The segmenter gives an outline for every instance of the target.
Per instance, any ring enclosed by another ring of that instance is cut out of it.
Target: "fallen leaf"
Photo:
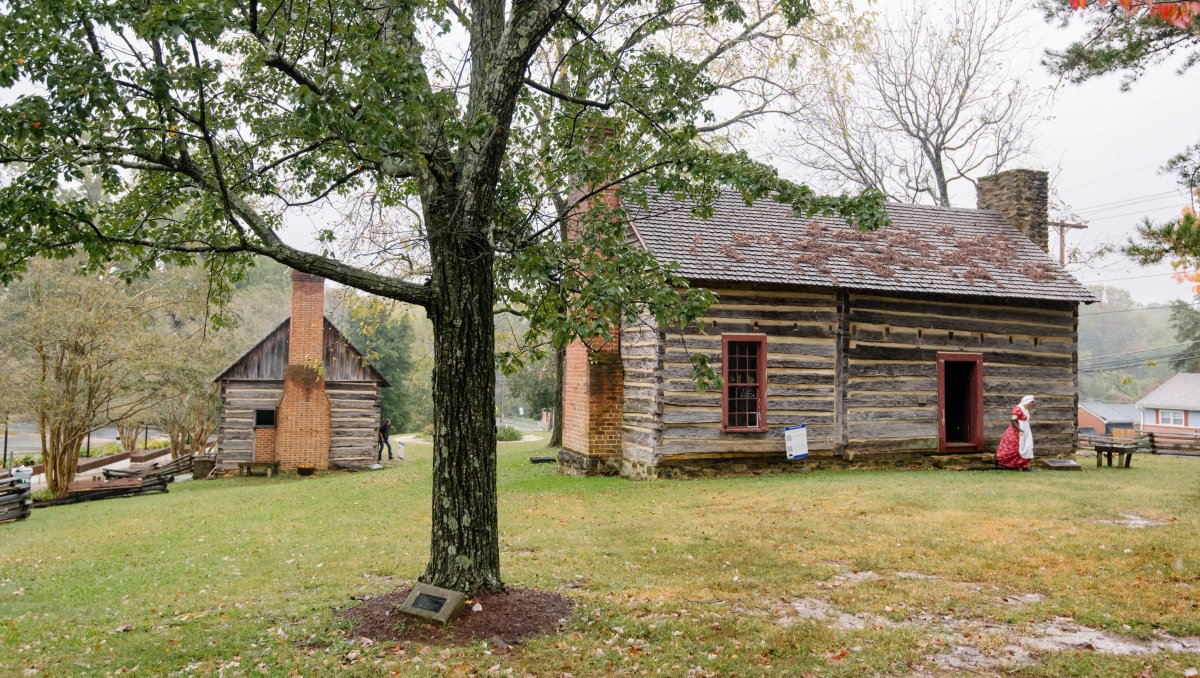
[[[132,630],[132,624],[126,623],[115,628],[112,633],[117,633],[128,632]]]

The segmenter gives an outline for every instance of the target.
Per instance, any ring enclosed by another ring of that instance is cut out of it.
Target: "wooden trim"
[[[975,353],[946,353],[938,352],[937,357],[937,423],[939,452],[982,451],[984,442],[983,363],[983,354]],[[974,364],[971,399],[969,403],[968,414],[970,429],[970,441],[965,443],[948,442],[946,438],[945,403],[945,366],[946,362],[965,362]]]
[[[844,456],[847,442],[847,430],[848,360],[850,345],[850,293],[846,290],[839,290],[836,297],[836,321],[834,357],[834,456]]]
[[[766,373],[767,351],[767,336],[763,334],[722,334],[722,362],[721,431],[727,433],[761,433],[767,431],[766,414],[766,402],[767,386]],[[757,427],[728,427],[728,414],[729,382],[728,378],[729,356],[728,346],[730,342],[750,342],[758,344],[757,369]]]

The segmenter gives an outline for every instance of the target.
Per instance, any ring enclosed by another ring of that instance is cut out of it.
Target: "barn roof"
[[[1035,244],[994,211],[895,204],[886,205],[893,224],[877,231],[864,233],[835,217],[804,218],[795,216],[787,205],[763,199],[748,207],[738,194],[726,192],[717,198],[711,219],[693,217],[694,204],[663,195],[651,199],[647,208],[625,205],[634,236],[661,261],[677,263],[684,278],[708,282],[743,282],[990,297],[1020,298],[1091,303],[1097,299]]]
[[[1136,403],[1138,408],[1200,410],[1200,374],[1194,373],[1178,373],[1168,379],[1149,393]]]
[[[282,381],[286,367],[290,336],[290,316],[216,377],[214,381],[243,380]],[[324,316],[324,353],[323,360],[327,381],[373,381],[384,387],[391,386],[386,378],[365,360],[363,356],[328,318]]]
[[[1138,407],[1133,404],[1119,404],[1103,403],[1092,401],[1080,401],[1079,407],[1088,411],[1107,424],[1133,423],[1139,419]]]

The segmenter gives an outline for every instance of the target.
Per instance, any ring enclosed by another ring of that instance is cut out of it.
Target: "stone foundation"
[[[558,469],[560,474],[576,476],[614,476],[622,474],[621,461],[618,457],[608,456],[604,457],[581,454],[565,448],[558,452]]]

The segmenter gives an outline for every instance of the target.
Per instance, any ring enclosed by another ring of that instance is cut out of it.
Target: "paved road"
[[[34,424],[21,422],[12,422],[9,426],[8,448],[10,457],[19,457],[30,454],[40,455],[41,449],[40,441]],[[115,427],[110,426],[97,429],[91,434],[91,445],[95,447],[116,441],[118,435]],[[150,438],[162,437],[156,429],[151,429]],[[0,441],[3,441],[3,430],[0,428]],[[86,441],[85,448],[81,453],[86,454]]]

